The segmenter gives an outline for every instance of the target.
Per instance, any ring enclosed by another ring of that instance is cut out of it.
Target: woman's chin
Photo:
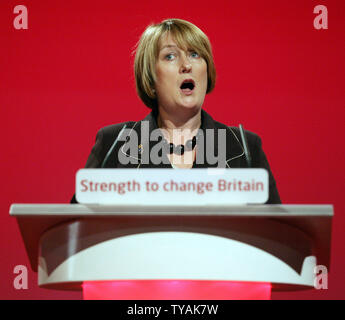
[[[194,113],[198,112],[202,108],[202,104],[200,101],[196,101],[191,99],[182,99],[178,101],[174,101],[176,102],[164,105],[163,104],[159,105],[159,108],[167,111],[170,110],[170,112],[176,113],[183,112],[190,112]]]
[[[197,112],[201,109],[201,106],[200,105],[190,104],[181,104],[183,105],[179,105],[178,108],[181,111],[196,113]]]
[[[203,103],[197,102],[193,99],[183,99],[179,104],[178,106],[181,108],[193,110],[197,109],[201,109]]]

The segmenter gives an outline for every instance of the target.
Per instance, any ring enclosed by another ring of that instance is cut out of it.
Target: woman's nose
[[[181,68],[181,72],[183,73],[187,73],[191,72],[192,66],[192,65],[188,57],[186,56],[184,56],[182,61]]]

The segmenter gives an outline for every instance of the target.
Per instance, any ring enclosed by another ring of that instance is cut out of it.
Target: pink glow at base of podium
[[[83,283],[83,296],[84,300],[271,300],[271,284],[262,282],[244,282],[196,280],[118,280],[116,281],[88,281]]]

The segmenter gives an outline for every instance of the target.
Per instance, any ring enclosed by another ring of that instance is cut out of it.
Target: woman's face
[[[186,108],[198,110],[202,107],[207,89],[207,62],[191,49],[186,51],[178,47],[171,35],[166,35],[161,38],[160,43],[158,59],[156,63],[156,80],[155,88],[159,107],[171,112],[177,111],[181,108]]]

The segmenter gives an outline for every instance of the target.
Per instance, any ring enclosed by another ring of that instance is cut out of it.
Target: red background
[[[132,50],[147,25],[170,17],[176,17],[193,22],[208,35],[213,46],[218,78],[215,91],[206,97],[204,108],[217,120],[230,125],[243,124],[245,128],[259,134],[277,181],[282,200],[286,204],[333,204],[335,212],[333,223],[331,266],[328,289],[273,294],[273,299],[345,299],[345,272],[344,143],[345,138],[344,129],[345,1],[195,1],[57,1],[17,1],[1,0],[0,5],[0,45],[1,193],[1,236],[0,299],[81,299],[81,293],[41,289],[37,287],[37,274],[29,270],[29,290],[16,290],[13,286],[13,268],[20,264],[30,267],[16,221],[8,215],[11,203],[68,203],[74,191],[74,177],[77,169],[83,167],[94,142],[96,131],[103,126],[122,121],[142,119],[149,111],[136,96],[134,83]],[[313,9],[318,3],[328,7],[328,30],[316,30],[313,26],[314,16]],[[28,30],[15,30],[13,26],[14,6],[24,4],[28,9]]]

